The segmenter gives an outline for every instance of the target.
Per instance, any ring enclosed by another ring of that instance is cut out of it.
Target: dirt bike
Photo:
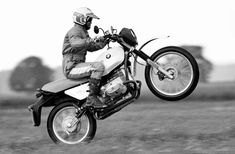
[[[99,56],[96,61],[103,62],[105,69],[100,87],[100,92],[99,99],[108,106],[101,108],[95,108],[91,106],[82,107],[85,102],[89,94],[88,87],[89,78],[83,78],[78,80],[62,79],[46,84],[40,89],[38,89],[36,95],[38,99],[35,103],[28,107],[33,115],[34,126],[39,126],[41,122],[41,113],[42,107],[46,107],[55,106],[50,112],[47,121],[47,128],[49,136],[55,143],[76,144],[83,142],[89,142],[94,138],[96,131],[97,125],[96,121],[105,119],[110,116],[119,111],[140,97],[141,89],[141,81],[135,80],[134,76],[136,69],[137,57],[139,57],[146,62],[145,73],[145,79],[148,87],[154,95],[164,100],[173,101],[181,100],[191,94],[197,85],[199,77],[199,71],[197,63],[194,58],[189,52],[182,48],[174,46],[170,46],[164,47],[158,50],[149,57],[142,50],[146,45],[156,39],[156,38],[149,40],[138,49],[136,47],[138,44],[136,36],[133,30],[128,28],[122,28],[118,35],[116,30],[111,27],[111,30],[104,32],[104,30],[95,26],[94,31],[97,35],[101,29],[104,33],[104,37],[108,42],[108,49]],[[110,47],[109,42],[119,43],[117,47]]]

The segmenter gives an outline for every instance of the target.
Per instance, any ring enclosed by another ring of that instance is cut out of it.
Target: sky
[[[100,17],[100,20],[93,20],[93,26],[97,25],[107,30],[112,26],[120,31],[124,27],[132,28],[136,34],[140,45],[152,38],[159,37],[161,38],[149,46],[145,52],[149,55],[158,48],[168,45],[198,45],[203,46],[203,56],[215,64],[228,64],[235,63],[235,0],[141,0],[136,1],[132,0],[48,0],[9,0],[0,2],[0,40],[1,44],[0,51],[0,71],[12,69],[22,60],[30,56],[37,56],[41,58],[44,64],[53,68],[61,65],[62,61],[62,50],[63,40],[66,33],[73,25],[72,16],[74,9],[81,7],[89,7],[96,15]],[[92,61],[101,51],[96,52],[88,55],[88,61]],[[93,30],[88,31],[92,37],[95,36]],[[169,35],[169,39],[165,38]]]

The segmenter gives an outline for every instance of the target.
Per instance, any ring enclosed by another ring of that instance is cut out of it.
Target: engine
[[[127,91],[127,87],[123,84],[125,80],[124,70],[122,69],[120,70],[113,75],[111,79],[107,81],[107,85],[106,83],[105,85],[101,87],[101,92],[103,96],[103,97],[107,97],[108,96],[112,98],[114,98],[121,95],[122,94],[123,94]]]

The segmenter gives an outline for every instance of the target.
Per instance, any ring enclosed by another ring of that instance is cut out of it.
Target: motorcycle
[[[45,84],[41,89],[37,89],[36,96],[38,99],[35,103],[29,106],[29,110],[32,111],[34,126],[40,126],[41,120],[41,113],[42,107],[54,107],[50,112],[47,121],[47,130],[50,137],[55,143],[76,144],[83,142],[90,142],[95,136],[97,125],[97,120],[102,120],[107,118],[139,98],[141,91],[141,81],[134,78],[138,56],[146,62],[145,71],[145,79],[148,87],[154,95],[164,100],[173,101],[181,100],[191,94],[197,85],[199,77],[199,71],[197,63],[193,56],[189,52],[182,48],[174,46],[170,46],[164,47],[158,50],[149,57],[142,50],[147,44],[157,39],[155,38],[150,40],[145,43],[138,49],[135,47],[138,45],[137,38],[133,30],[128,28],[123,28],[117,35],[117,30],[112,27],[110,31],[103,32],[104,30],[95,26],[94,31],[97,35],[101,29],[104,34],[104,38],[108,40],[108,49],[101,54],[96,61],[100,61],[104,63],[105,69],[101,82],[99,99],[108,106],[101,108],[95,108],[91,106],[87,107],[83,106],[89,93],[88,88],[89,78],[83,78],[78,80],[62,79]],[[110,47],[109,42],[119,43],[117,47]]]

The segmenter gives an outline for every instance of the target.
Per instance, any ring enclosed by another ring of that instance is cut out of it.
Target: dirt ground
[[[39,127],[33,127],[31,119],[31,114],[25,109],[0,109],[0,154],[9,154],[13,153],[20,154],[40,154],[45,153],[62,154],[66,153],[87,154],[163,154],[235,154],[235,101],[199,102],[193,102],[171,103],[159,103],[149,102],[138,104],[132,104],[107,119],[97,122],[98,126],[95,138],[90,144],[71,145],[57,145],[52,142],[47,133],[46,126],[47,117],[50,109],[43,110],[42,125]]]

